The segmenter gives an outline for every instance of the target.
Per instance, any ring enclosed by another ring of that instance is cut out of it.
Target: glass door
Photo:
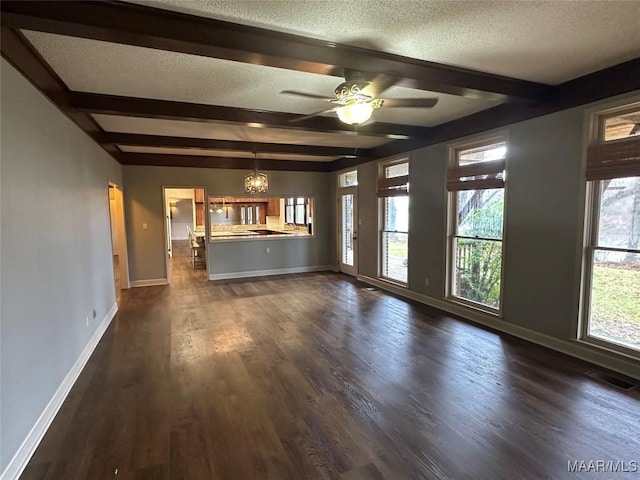
[[[341,271],[350,275],[357,275],[357,198],[355,189],[343,190],[339,195],[340,216],[339,220],[340,224],[339,234],[340,232],[339,265]]]

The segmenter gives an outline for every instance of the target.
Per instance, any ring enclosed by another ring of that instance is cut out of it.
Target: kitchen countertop
[[[311,237],[313,236],[304,231],[275,231],[276,233],[266,235],[247,230],[245,231],[215,231],[211,233],[210,241],[219,241],[224,240],[228,241],[243,240],[251,240],[274,239],[290,238]]]

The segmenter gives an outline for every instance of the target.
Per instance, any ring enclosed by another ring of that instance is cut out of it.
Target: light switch
[[[147,223],[143,223],[142,226],[143,229],[146,230],[148,229],[148,225]]]

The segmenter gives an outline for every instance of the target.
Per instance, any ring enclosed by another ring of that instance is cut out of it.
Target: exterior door
[[[339,209],[340,213],[339,222],[339,263],[340,271],[354,276],[357,275],[357,254],[358,250],[357,245],[358,239],[357,230],[357,190],[351,189],[341,189],[339,196]]]

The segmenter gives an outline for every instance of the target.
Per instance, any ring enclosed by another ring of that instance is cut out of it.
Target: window
[[[285,222],[289,224],[294,224],[294,198],[286,198],[285,203]]]
[[[339,179],[339,187],[344,188],[353,186],[357,186],[358,182],[357,181],[357,170],[350,171],[340,174]]]
[[[584,340],[636,355],[640,352],[640,122],[640,104],[634,104],[594,115],[592,141],[587,150],[587,173],[589,200],[588,242],[585,252],[585,297],[583,301],[584,320],[581,335]]]
[[[307,221],[306,222],[307,214],[307,199],[301,197],[295,199],[295,209],[294,222],[298,225],[306,225]]]
[[[408,254],[409,214],[408,175],[409,164],[406,160],[396,163],[383,165],[381,171],[381,177],[378,182],[378,195],[381,199],[382,221],[380,243],[381,269],[380,275],[384,278],[405,284],[408,280]]]
[[[452,164],[447,173],[447,188],[449,192],[449,210],[450,214],[448,254],[449,268],[449,281],[448,296],[493,311],[500,311],[503,262],[504,185],[505,177],[505,161],[507,150],[507,144],[503,136],[494,137],[482,141],[451,148]]]
[[[253,210],[254,212],[253,206],[250,205],[245,207],[246,209],[246,214],[247,224],[252,224],[254,223],[253,218]]]
[[[286,198],[285,203],[285,222],[289,224],[294,224],[300,226],[305,226],[311,223],[311,206],[308,198],[304,197],[298,197],[294,198]]]

